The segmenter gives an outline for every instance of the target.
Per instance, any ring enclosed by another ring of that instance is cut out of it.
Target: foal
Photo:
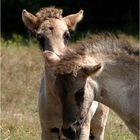
[[[69,30],[69,29],[74,30],[76,26],[77,23],[82,19],[83,15],[83,10],[80,10],[78,13],[66,16],[67,17],[62,17],[62,10],[51,7],[49,8],[43,8],[38,12],[34,15],[30,13],[25,10],[23,10],[22,14],[22,18],[25,25],[28,29],[35,33],[36,37],[40,44],[41,48],[43,51],[48,50],[53,52],[58,55],[61,55],[65,49],[67,45],[69,37],[70,37]],[[61,129],[63,122],[63,113],[62,115],[63,110],[60,98],[56,93],[55,82],[56,77],[48,67],[45,61],[45,69],[43,74],[42,77],[39,96],[39,112],[40,120],[42,131],[42,140],[54,140],[63,139],[63,137],[61,133]],[[98,140],[103,140],[105,126],[108,114],[108,108],[100,104],[98,108],[98,103],[94,101],[93,106],[94,104],[93,109],[89,114],[87,120],[81,129],[82,130],[80,134],[80,140],[88,140],[89,138],[90,125],[89,121],[90,121],[94,113],[96,112],[93,123],[92,124],[92,130],[94,131],[94,135],[97,139]],[[99,119],[95,116],[100,116],[100,119]]]
[[[139,74],[138,68],[139,66],[139,45],[137,42],[133,43],[123,38],[111,36],[102,35],[95,37],[95,40],[88,42],[84,42],[80,47],[72,48],[68,48],[61,57],[52,52],[45,51],[44,54],[49,68],[53,71],[56,76],[55,85],[57,89],[57,94],[61,95],[63,108],[63,127],[63,131],[66,136],[70,136],[65,132],[67,131],[71,132],[76,130],[77,136],[80,130],[79,127],[83,125],[86,119],[88,113],[91,107],[93,100],[98,101],[104,104],[114,110],[122,119],[128,127],[132,133],[136,135],[139,139]],[[69,116],[71,116],[71,120],[70,121]],[[68,123],[67,127],[64,126]]]

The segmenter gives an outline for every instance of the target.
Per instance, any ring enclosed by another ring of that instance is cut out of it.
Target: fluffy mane
[[[131,58],[134,57],[137,59],[139,56],[139,44],[137,40],[136,40],[131,36],[125,36],[124,34],[120,34],[116,35],[108,33],[104,33],[104,34],[91,35],[87,38],[84,40],[79,42],[77,46],[79,47],[74,47],[76,53],[81,54],[93,55],[97,54],[101,54],[106,56],[110,56],[115,59],[115,58],[122,57],[123,59],[123,56]]]
[[[103,62],[112,61],[116,61],[117,59],[127,61],[133,61],[137,63],[139,60],[139,44],[137,41],[130,37],[129,38],[123,35],[119,35],[117,36],[109,34],[100,34],[98,35],[94,35],[90,36],[83,41],[76,44],[76,46],[69,48],[67,48],[65,52],[60,61],[52,67],[56,74],[68,74],[73,73],[71,74],[76,75],[78,70],[81,68],[81,63],[85,63],[84,61],[86,56],[90,56],[100,60],[102,59]]]
[[[62,18],[63,9],[62,11],[62,9],[58,9],[54,7],[43,7],[45,8],[41,8],[36,14],[36,15],[41,22],[43,22],[43,21],[48,19],[49,18]]]

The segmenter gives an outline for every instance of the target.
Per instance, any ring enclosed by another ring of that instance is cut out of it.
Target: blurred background
[[[2,14],[1,23],[1,27],[2,35],[9,36],[13,33],[22,34],[22,35],[27,34],[27,31],[24,26],[21,19],[21,14],[23,9],[26,9],[32,13],[36,13],[41,7],[53,6],[64,9],[63,10],[63,16],[73,13],[77,12],[81,9],[85,10],[84,14],[84,18],[82,22],[79,25],[76,31],[81,33],[90,32],[102,31],[106,30],[111,31],[116,31],[116,30],[124,32],[130,34],[134,35],[138,35],[139,23],[139,0],[81,0],[29,0],[2,0],[2,5],[1,10]]]

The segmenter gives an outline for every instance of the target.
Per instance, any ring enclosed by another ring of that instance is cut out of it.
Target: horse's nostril
[[[70,128],[64,129],[62,127],[62,131],[65,137],[72,139],[74,139],[76,136],[76,130],[72,127],[68,127]]]

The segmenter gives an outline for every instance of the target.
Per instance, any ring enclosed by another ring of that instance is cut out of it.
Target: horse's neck
[[[49,94],[52,93],[56,92],[53,90],[55,89],[54,86],[55,82],[54,84],[55,78],[55,77],[53,73],[52,74],[52,70],[51,72],[47,65],[45,65],[44,70],[43,76],[44,78],[44,83],[43,83],[45,86],[47,93],[49,92]]]
[[[135,93],[137,88],[138,88],[138,83],[135,75],[136,75],[135,71],[128,71],[130,70],[129,68],[127,69],[123,66],[123,62],[122,65],[114,64],[108,64],[102,72],[100,76],[97,78],[97,82],[99,85],[100,92],[96,95],[98,101],[106,105],[112,109],[118,114],[121,116],[127,116],[135,112],[135,107],[138,107],[138,98],[138,94]],[[125,118],[123,119],[127,119],[129,118]],[[129,73],[130,72],[132,73]]]

